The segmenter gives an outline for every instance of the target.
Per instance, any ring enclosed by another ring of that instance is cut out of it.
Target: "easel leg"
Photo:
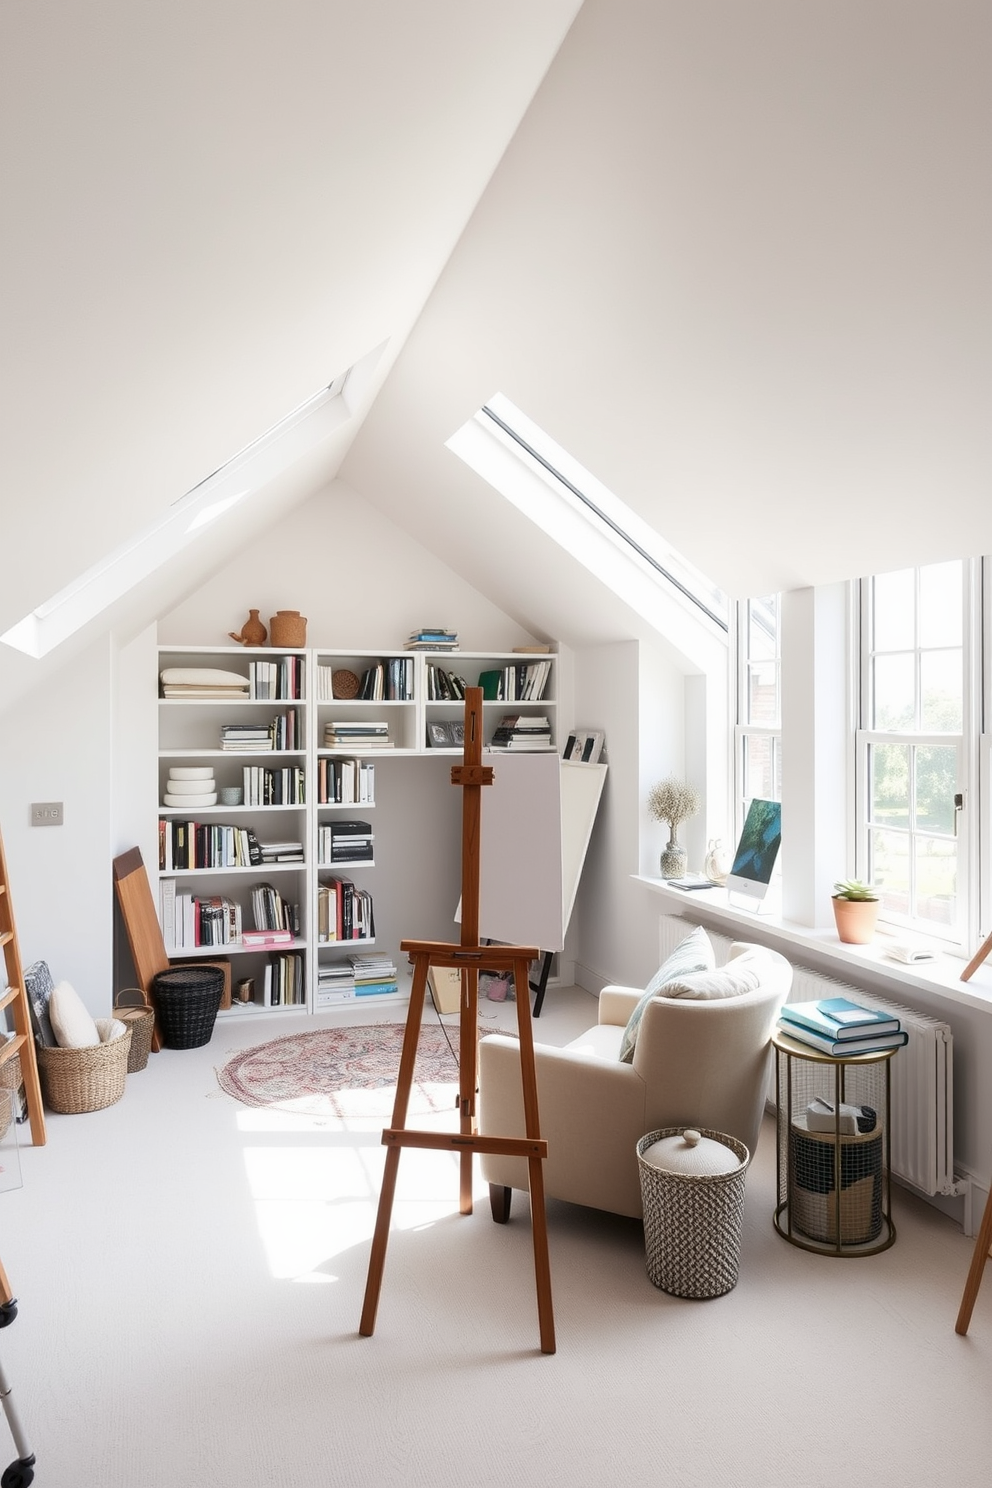
[[[371,1252],[365,1297],[359,1330],[361,1336],[373,1336],[389,1233],[401,1148],[391,1146],[387,1151]],[[405,1124],[420,1034],[427,981],[428,956],[416,956],[415,965],[391,1125],[394,1129],[403,1128]]]
[[[476,1104],[478,1049],[478,968],[473,966],[462,971],[462,1007],[460,1020],[459,1087],[460,1129],[464,1135],[476,1135]],[[473,1212],[473,1148],[467,1147],[460,1152],[460,1213],[467,1216]]]
[[[548,1354],[556,1353],[544,1183],[543,1159],[533,1157],[528,1159],[531,1216],[541,1351]],[[540,1137],[540,1129],[535,1057],[528,982],[528,961],[521,959],[514,964],[514,978],[518,1020],[518,1032],[521,1048],[521,1068],[526,1136],[533,1138]]]
[[[974,1306],[983,1277],[985,1266],[990,1257],[992,1246],[992,1190],[990,1192],[984,1212],[955,1327],[956,1333],[964,1336],[967,1332]]]

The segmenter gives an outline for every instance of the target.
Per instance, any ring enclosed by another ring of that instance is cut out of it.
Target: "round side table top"
[[[898,1050],[900,1046],[851,1054],[828,1054],[789,1036],[777,1028],[772,1035],[772,1045],[784,1053],[810,1061],[828,1064],[847,1063],[869,1064],[890,1059]]]

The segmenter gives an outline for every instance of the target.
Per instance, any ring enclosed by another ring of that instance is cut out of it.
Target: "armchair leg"
[[[502,1224],[507,1223],[510,1215],[512,1188],[496,1184],[489,1184],[489,1193],[493,1221]]]

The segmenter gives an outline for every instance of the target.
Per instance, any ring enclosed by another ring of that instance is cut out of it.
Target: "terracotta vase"
[[[299,648],[305,646],[307,620],[296,610],[281,610],[270,618],[269,627],[270,645],[280,647]]]
[[[849,944],[868,944],[873,940],[879,911],[879,900],[851,900],[833,896],[832,901],[838,937],[842,942]]]
[[[229,632],[230,638],[246,646],[262,646],[267,638],[267,631],[263,622],[259,618],[259,609],[250,609],[248,618],[239,633]]]

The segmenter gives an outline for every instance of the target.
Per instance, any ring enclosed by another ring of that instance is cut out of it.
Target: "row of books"
[[[438,627],[423,627],[411,632],[405,644],[405,649],[411,650],[450,651],[457,650],[459,645],[457,632]]]
[[[275,931],[289,931],[295,939],[300,933],[300,920],[299,905],[288,900],[271,883],[262,882],[252,885],[250,900],[255,927],[258,932]]]
[[[322,755],[317,762],[317,804],[374,804],[375,797],[374,760],[351,758],[331,758]]]
[[[494,750],[525,751],[554,749],[550,721],[543,715],[506,714],[501,718],[488,747]]]
[[[551,674],[552,662],[549,658],[544,660],[509,664],[502,668],[484,670],[479,673],[478,686],[482,689],[484,700],[510,701],[540,701],[544,696]]]
[[[277,715],[267,724],[259,722],[239,722],[229,723],[221,725],[220,746],[222,750],[231,752],[289,750],[302,749],[304,741],[300,727],[298,710],[294,708]]]
[[[242,934],[242,912],[240,904],[225,896],[199,896],[177,890],[175,879],[163,879],[160,883],[160,916],[164,943],[168,950],[181,950],[212,946],[240,945]]]
[[[302,766],[288,766],[277,768],[245,765],[243,769],[243,792],[244,804],[251,806],[301,806],[305,804],[305,772]]]
[[[160,871],[167,872],[212,868],[241,868],[255,866],[262,863],[262,848],[254,831],[250,828],[224,823],[205,823],[194,820],[160,819],[158,829]]]
[[[350,878],[334,875],[319,883],[317,894],[317,938],[319,943],[375,939],[375,930],[372,895],[366,890],[358,888]]]
[[[271,953],[265,964],[262,980],[262,1003],[263,1007],[292,1006],[302,1006],[306,1000],[304,957],[298,952]]]
[[[373,858],[373,835],[370,822],[344,819],[322,824],[318,828],[317,854],[319,866],[353,862],[371,862]]]
[[[425,672],[425,688],[427,701],[464,701],[467,684],[466,679],[432,662],[427,662]]]
[[[842,996],[806,1002],[784,1004],[778,1024],[779,1031],[799,1042],[834,1057],[881,1051],[904,1046],[908,1041],[908,1034],[902,1028],[899,1018],[888,1011],[867,1008]]]
[[[380,720],[340,720],[327,723],[324,730],[324,747],[331,749],[344,747],[352,749],[389,748],[393,746],[388,736],[388,723]]]
[[[291,654],[275,660],[254,660],[249,663],[249,697],[254,700],[302,700],[305,658]]]
[[[264,896],[262,900],[251,899],[255,929],[244,927],[242,906],[227,895],[204,896],[178,889],[175,878],[164,878],[159,884],[160,918],[164,943],[168,949],[185,950],[203,947],[234,946],[262,949],[292,943],[298,931],[298,908],[282,900],[277,906]],[[270,885],[262,887],[276,894]]]
[[[358,674],[340,670],[330,664],[319,664],[317,670],[316,690],[318,702],[331,702],[345,697],[356,700],[412,701],[414,697],[414,659],[410,656],[395,656],[371,663]],[[336,691],[335,677],[340,678],[344,675],[351,685],[349,692]]]

